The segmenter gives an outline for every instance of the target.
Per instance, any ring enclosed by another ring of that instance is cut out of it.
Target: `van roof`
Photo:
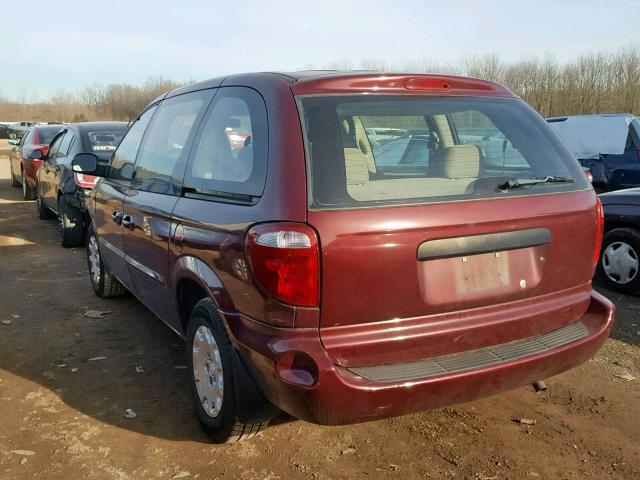
[[[154,103],[162,99],[193,91],[227,85],[240,85],[244,82],[271,81],[275,84],[286,84],[297,95],[337,93],[368,93],[446,95],[471,95],[494,96],[517,98],[515,94],[500,84],[475,78],[451,75],[396,72],[318,70],[306,70],[290,72],[263,72],[239,74],[211,79],[184,86],[160,96],[151,103]]]

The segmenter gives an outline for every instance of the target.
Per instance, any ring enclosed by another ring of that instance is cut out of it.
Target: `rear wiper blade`
[[[545,176],[547,177],[527,178],[516,178],[510,179],[498,185],[496,188],[501,191],[507,191],[524,186],[531,185],[546,183],[571,183],[575,182],[575,179],[571,178],[555,176]]]

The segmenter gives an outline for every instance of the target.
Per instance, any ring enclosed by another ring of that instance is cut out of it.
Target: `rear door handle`
[[[121,212],[117,211],[113,211],[111,215],[112,216],[112,220],[119,225],[123,224],[122,223],[122,216]]]
[[[122,225],[126,228],[133,230],[135,226],[135,223],[130,215],[124,215],[122,218]]]

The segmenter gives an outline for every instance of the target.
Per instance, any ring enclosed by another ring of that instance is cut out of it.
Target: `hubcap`
[[[91,277],[95,285],[99,284],[101,275],[100,270],[100,257],[96,237],[92,235],[89,240],[88,244],[89,254],[89,265]]]
[[[27,193],[27,188],[26,179],[24,173],[22,173],[22,178],[21,176],[22,185],[23,195],[26,199]]]
[[[210,329],[205,326],[199,326],[194,337],[192,350],[193,360],[193,370],[197,393],[204,411],[211,417],[216,417],[220,412],[222,406],[224,389],[224,384],[222,363],[219,350],[216,342]]]
[[[614,242],[607,247],[603,253],[602,260],[602,266],[605,273],[610,280],[618,284],[626,284],[632,281],[636,277],[640,265],[637,254],[633,248],[628,244],[624,242]]]

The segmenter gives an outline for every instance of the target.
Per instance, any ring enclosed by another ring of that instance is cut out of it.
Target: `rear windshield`
[[[40,127],[36,129],[37,136],[32,137],[33,142],[38,144],[47,145],[51,143],[56,134],[60,131],[63,126],[59,125],[58,126],[44,127]]]
[[[86,151],[91,152],[102,158],[110,158],[113,151],[115,151],[126,130],[124,126],[122,130],[112,130],[90,131],[85,134],[85,147]]]
[[[348,96],[311,96],[298,98],[303,119],[307,154],[310,166],[312,205],[317,208],[333,208],[402,203],[424,203],[562,191],[588,188],[588,184],[576,161],[568,150],[553,134],[544,120],[522,101],[514,99],[475,97],[460,97],[440,98],[352,95]],[[517,188],[504,188],[505,183],[520,183]],[[548,177],[555,181],[535,183]]]

